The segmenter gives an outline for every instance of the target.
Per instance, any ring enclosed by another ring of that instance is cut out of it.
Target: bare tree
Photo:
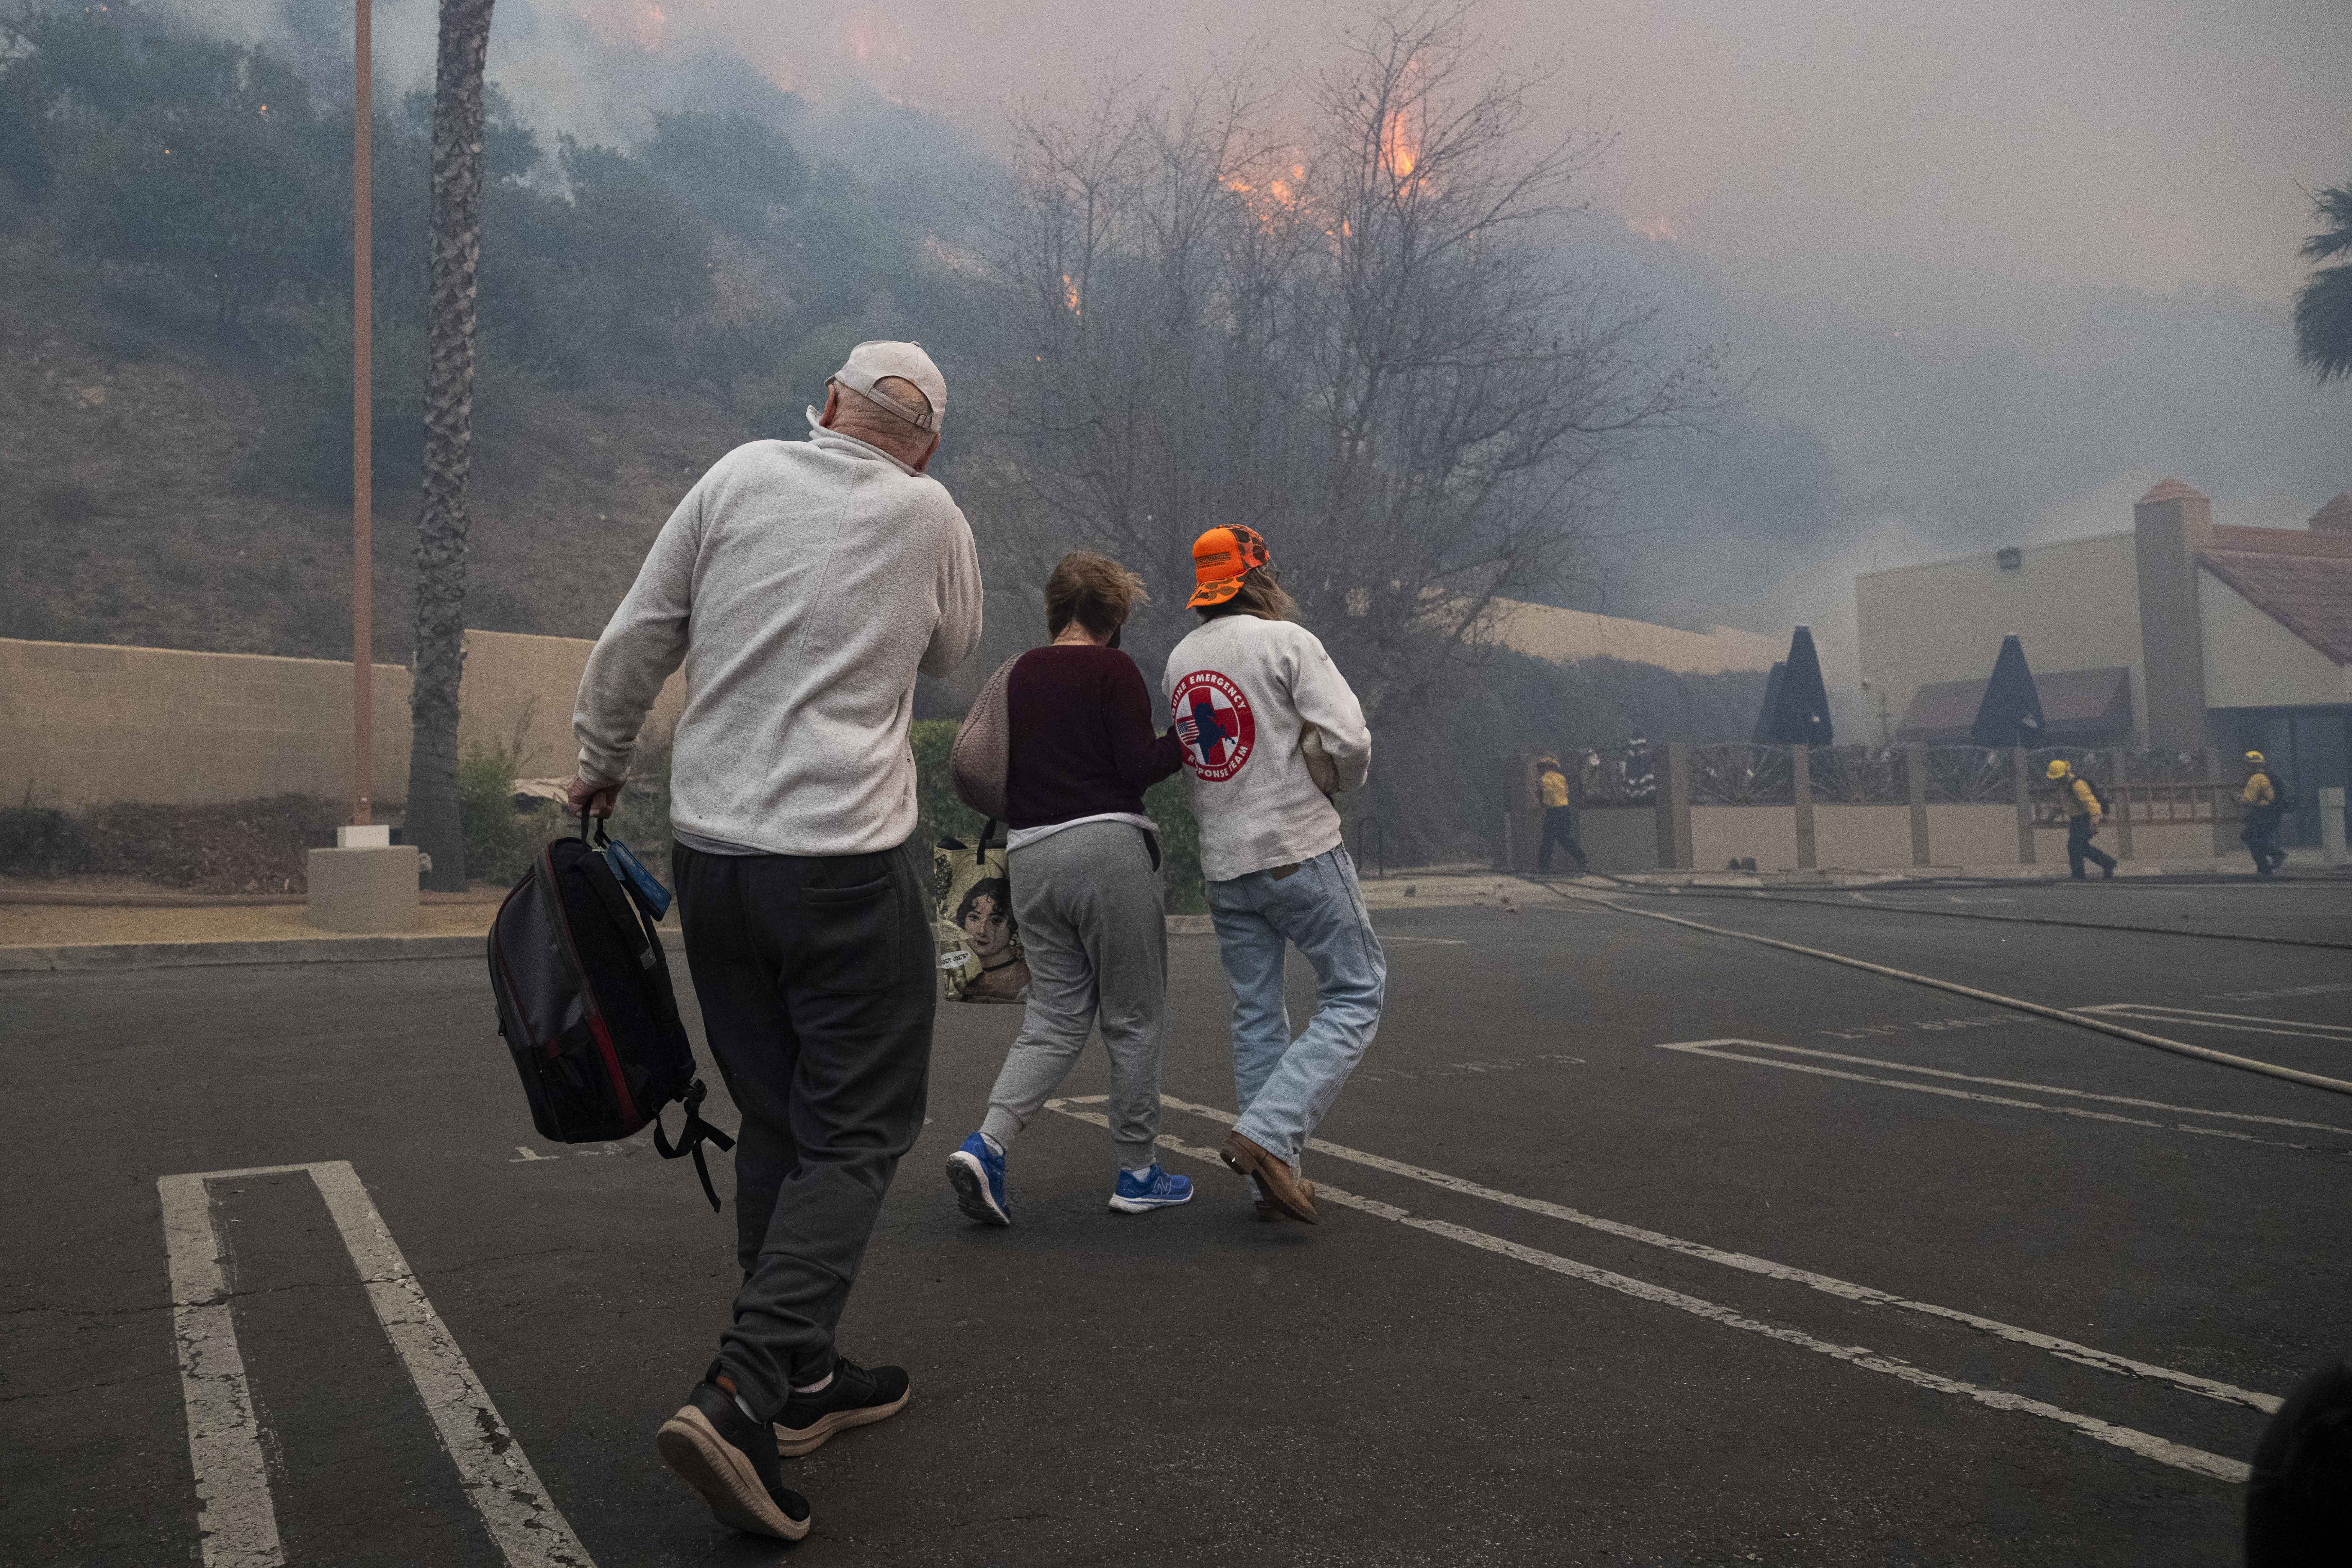
[[[1267,534],[1289,589],[1375,710],[1429,700],[1449,662],[1475,657],[1495,638],[1497,600],[1535,595],[1584,571],[1611,475],[1648,434],[1706,418],[1724,403],[1716,352],[1662,349],[1646,308],[1595,278],[1563,272],[1555,246],[1575,181],[1608,147],[1604,136],[1530,151],[1531,94],[1544,79],[1491,70],[1455,5],[1416,4],[1387,10],[1343,38],[1338,62],[1305,85],[1306,113],[1286,123],[1274,95],[1248,77],[1221,77],[1172,97],[1108,86],[1085,106],[1017,112],[1014,174],[995,210],[983,278],[999,338],[982,450],[961,481],[998,532],[1034,540],[1043,554],[1078,540],[1117,552],[1163,589],[1142,643],[1164,647],[1181,633],[1191,540],[1210,525],[1244,522]]]
[[[476,276],[479,252],[484,136],[483,76],[494,0],[442,0],[431,142],[432,176],[423,498],[417,534],[411,763],[404,837],[431,857],[428,887],[462,892],[467,885],[462,818],[457,782],[459,699],[463,669],[467,521],[466,498],[471,455],[471,407],[475,365]]]

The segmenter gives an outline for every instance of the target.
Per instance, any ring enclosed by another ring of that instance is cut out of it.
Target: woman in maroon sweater
[[[1120,1166],[1109,1206],[1136,1213],[1187,1201],[1190,1180],[1160,1168],[1155,1152],[1166,1014],[1166,950],[1163,879],[1155,827],[1143,810],[1143,791],[1181,765],[1181,742],[1154,729],[1155,702],[1135,662],[1118,648],[1118,632],[1132,608],[1146,601],[1141,580],[1108,558],[1083,551],[1065,557],[1048,579],[1045,597],[1052,644],[1021,656],[1009,677],[1008,858],[1013,903],[1031,975],[1024,1025],[992,1091],[985,1121],[949,1159],[947,1173],[965,1215],[988,1225],[1010,1224],[1004,1184],[1005,1147],[1062,1083],[1098,1025],[1111,1062],[1108,1127]]]

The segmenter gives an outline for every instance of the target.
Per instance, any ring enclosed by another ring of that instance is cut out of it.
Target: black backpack
[[[593,845],[584,811],[580,836],[551,841],[503,901],[488,937],[488,958],[500,1034],[509,1047],[541,1136],[556,1142],[581,1143],[624,1140],[651,1122],[656,1150],[665,1160],[690,1154],[713,1210],[720,1207],[701,1148],[705,1142],[729,1151],[734,1140],[698,1115],[706,1096],[679,1015],[657,923],[670,896],[598,822]],[[671,1102],[682,1103],[686,1117],[677,1146],[669,1143],[658,1118]]]

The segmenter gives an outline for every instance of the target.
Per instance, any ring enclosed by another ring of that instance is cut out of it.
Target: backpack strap
[[[735,1139],[699,1118],[698,1110],[708,1092],[698,1078],[692,1081],[680,1101],[686,1113],[678,1142],[674,1148],[668,1141],[657,1114],[653,1123],[654,1142],[659,1155],[667,1161],[691,1153],[699,1181],[714,1212],[719,1212],[722,1205],[709,1175],[702,1146],[707,1142],[724,1152],[734,1148]]]

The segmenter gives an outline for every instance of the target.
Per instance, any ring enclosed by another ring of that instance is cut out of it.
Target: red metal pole
[[[353,223],[353,531],[354,551],[352,608],[354,706],[352,823],[360,826],[372,823],[373,715],[372,606],[372,78],[371,0],[355,0],[355,79]]]

